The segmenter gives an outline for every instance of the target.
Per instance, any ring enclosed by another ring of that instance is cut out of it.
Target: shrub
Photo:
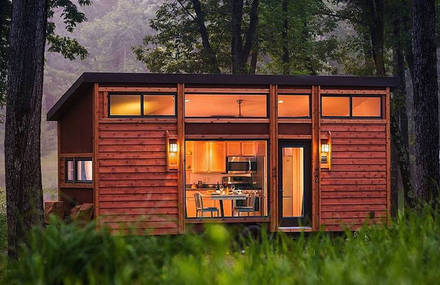
[[[339,235],[331,235],[327,233],[299,234],[293,237],[282,234],[270,235],[263,231],[259,239],[244,238],[239,243],[230,231],[220,225],[208,225],[203,234],[192,234],[170,237],[112,235],[104,229],[96,229],[94,224],[81,228],[54,220],[44,229],[34,229],[29,239],[29,245],[21,250],[18,260],[9,262],[4,282],[11,284],[153,284],[161,283],[182,284],[247,284],[322,283],[335,284],[436,283],[440,276],[440,217],[436,211],[426,208],[416,213],[411,213],[396,220],[388,227],[379,225],[367,226],[356,232],[347,231]]]

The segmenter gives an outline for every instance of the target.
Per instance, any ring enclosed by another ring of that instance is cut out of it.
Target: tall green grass
[[[33,229],[28,248],[23,248],[17,261],[3,260],[4,277],[3,282],[10,284],[160,284],[282,284],[299,283],[312,284],[316,283],[335,284],[403,284],[438,283],[440,279],[440,214],[427,208],[415,213],[410,213],[396,220],[388,228],[378,225],[364,228],[354,233],[348,231],[339,235],[331,235],[326,233],[300,234],[293,237],[282,234],[270,235],[263,231],[259,239],[237,239],[235,234],[220,225],[209,225],[204,233],[167,237],[110,235],[105,229],[95,230],[94,224],[82,228],[64,224],[55,220],[45,229]]]

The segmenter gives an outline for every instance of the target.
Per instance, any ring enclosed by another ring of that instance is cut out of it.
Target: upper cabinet
[[[240,156],[241,154],[241,142],[239,141],[229,141],[231,142],[227,142],[227,156]]]
[[[195,141],[193,146],[192,165],[192,169],[193,173],[226,173],[226,147],[225,142],[215,142]]]
[[[226,146],[225,142],[210,142],[210,155],[209,172],[224,173],[226,172]]]
[[[256,151],[255,142],[241,142],[242,155],[245,156],[254,156],[256,155]]]
[[[245,141],[235,141],[231,142],[227,142],[227,156],[256,156],[257,154],[257,146],[255,142]]]

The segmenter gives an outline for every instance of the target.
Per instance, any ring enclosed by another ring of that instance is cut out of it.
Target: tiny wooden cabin
[[[211,75],[169,74],[84,73],[48,112],[47,119],[58,123],[59,200],[64,201],[66,214],[74,204],[94,203],[94,216],[103,224],[117,230],[126,225],[157,234],[183,234],[188,225],[211,222],[226,223],[246,223],[267,225],[271,231],[340,231],[345,225],[355,229],[365,222],[383,222],[390,211],[390,90],[396,83],[394,78],[318,76]]]

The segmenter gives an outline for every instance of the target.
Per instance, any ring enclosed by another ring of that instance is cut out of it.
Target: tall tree
[[[52,8],[62,8],[61,14],[68,32],[72,32],[77,23],[84,21],[85,17],[70,0],[37,0],[33,1],[17,0],[12,2],[12,11],[9,40],[6,109],[5,140],[4,144],[5,152],[5,172],[7,203],[8,237],[8,252],[10,256],[16,256],[19,243],[25,239],[32,226],[43,225],[43,203],[40,150],[41,116],[45,43],[47,38],[50,43],[49,50],[62,53],[65,58],[73,59],[77,56],[84,58],[88,52],[76,41],[68,37],[57,36],[54,32],[56,26],[46,20],[54,15]],[[79,0],[79,5],[90,5],[90,0]]]
[[[258,12],[259,0],[253,0],[250,8],[249,17],[249,25],[245,34],[245,39],[242,38],[243,12],[244,0],[232,0],[231,11],[231,30],[232,36],[231,47],[232,69],[232,74],[240,74],[247,73],[246,66],[251,49],[254,43],[257,29],[258,19]]]
[[[9,255],[16,256],[17,242],[25,237],[33,225],[41,225],[43,221],[42,192],[40,161],[40,132],[44,55],[46,34],[47,12],[47,2],[43,0],[30,1],[20,0],[13,0],[10,36],[10,45],[8,65],[7,104],[5,144],[5,163],[7,202],[7,210]]]
[[[202,40],[203,47],[205,55],[208,59],[209,64],[211,73],[221,73],[217,63],[216,55],[210,44],[209,35],[205,23],[205,16],[203,10],[202,12],[201,4],[199,0],[191,0],[196,15],[195,19],[199,28],[200,35]],[[182,3],[182,7],[184,7],[183,5]]]
[[[4,95],[6,92],[7,66],[8,43],[9,33],[9,28],[11,8],[11,4],[10,0],[0,0],[0,105],[3,106],[5,102],[5,98]]]
[[[435,0],[412,0],[412,40],[414,60],[414,71],[413,78],[414,98],[416,145],[416,180],[415,190],[418,198],[423,201],[431,201],[438,196],[439,169],[439,135],[438,92],[437,71],[436,67],[437,61],[435,35]]]

